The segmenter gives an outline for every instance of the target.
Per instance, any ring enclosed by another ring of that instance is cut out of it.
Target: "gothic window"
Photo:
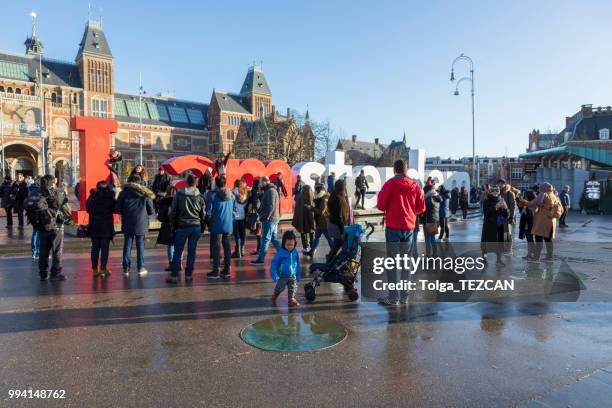
[[[20,88],[16,88],[15,91],[16,94],[21,94],[21,89]]]
[[[234,131],[230,129],[231,130],[227,130],[226,136],[227,134],[227,138],[229,141],[233,141],[234,137]]]

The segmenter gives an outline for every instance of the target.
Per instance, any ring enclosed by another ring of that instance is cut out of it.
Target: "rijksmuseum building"
[[[209,103],[183,101],[169,95],[143,96],[141,101],[138,94],[115,93],[115,66],[110,46],[99,22],[91,20],[87,22],[74,62],[57,61],[46,57],[33,20],[31,36],[25,41],[25,55],[0,51],[0,134],[6,175],[18,172],[34,175],[50,172],[71,185],[78,174],[78,133],[70,131],[70,118],[76,116],[88,116],[114,118],[118,121],[118,132],[112,136],[111,144],[124,154],[124,170],[140,161],[140,144],[142,143],[144,163],[150,174],[165,160],[177,155],[200,154],[213,158],[222,153],[231,151],[241,125],[251,124],[260,120],[287,121],[290,116],[279,115],[272,103],[272,95],[262,69],[254,64],[247,72],[240,92],[236,94],[214,90]],[[107,152],[100,152],[100,160],[105,160]]]

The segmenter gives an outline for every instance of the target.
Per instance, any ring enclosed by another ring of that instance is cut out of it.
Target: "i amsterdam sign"
[[[395,176],[391,167],[375,167],[370,165],[358,166],[345,165],[344,152],[332,151],[326,157],[325,164],[317,162],[299,162],[291,168],[285,161],[277,160],[262,161],[253,158],[243,159],[229,159],[226,168],[227,185],[232,186],[237,179],[244,178],[250,187],[254,179],[267,176],[273,181],[279,173],[284,177],[287,197],[281,196],[280,209],[281,213],[285,214],[293,212],[293,186],[298,176],[307,184],[314,188],[315,181],[333,172],[337,179],[346,179],[350,197],[355,193],[354,179],[363,171],[368,180],[369,188],[365,201],[365,208],[374,208],[376,204],[376,197],[384,182]],[[79,182],[81,191],[87,193],[80,196],[80,208],[85,208],[89,192],[99,181],[108,179],[109,173],[105,163],[110,147],[111,134],[116,133],[118,128],[117,122],[112,119],[88,117],[76,117],[71,119],[71,130],[79,132],[80,138],[79,148],[80,166]],[[216,171],[213,161],[202,155],[186,155],[175,157],[165,161],[162,165],[169,174],[176,176],[189,170],[200,178],[209,168],[215,176]],[[443,172],[434,169],[427,174],[448,188],[469,186],[469,175],[464,172]],[[424,176],[424,150],[414,149],[414,156],[410,156],[408,177],[422,183]],[[74,211],[73,215],[76,222],[80,224],[87,223],[87,211]]]

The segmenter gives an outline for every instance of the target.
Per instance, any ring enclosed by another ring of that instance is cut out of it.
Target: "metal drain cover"
[[[342,341],[348,335],[345,327],[334,320],[313,314],[297,314],[280,315],[251,324],[242,330],[241,337],[245,342],[257,348],[270,351],[285,352],[302,352],[328,348]]]

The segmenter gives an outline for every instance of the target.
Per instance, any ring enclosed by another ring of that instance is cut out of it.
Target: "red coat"
[[[396,176],[391,179],[386,181],[378,195],[377,202],[377,208],[385,213],[385,222],[387,227],[400,230],[407,230],[411,231],[415,229],[416,215],[425,212],[425,203],[423,191],[417,183],[405,176]]]

